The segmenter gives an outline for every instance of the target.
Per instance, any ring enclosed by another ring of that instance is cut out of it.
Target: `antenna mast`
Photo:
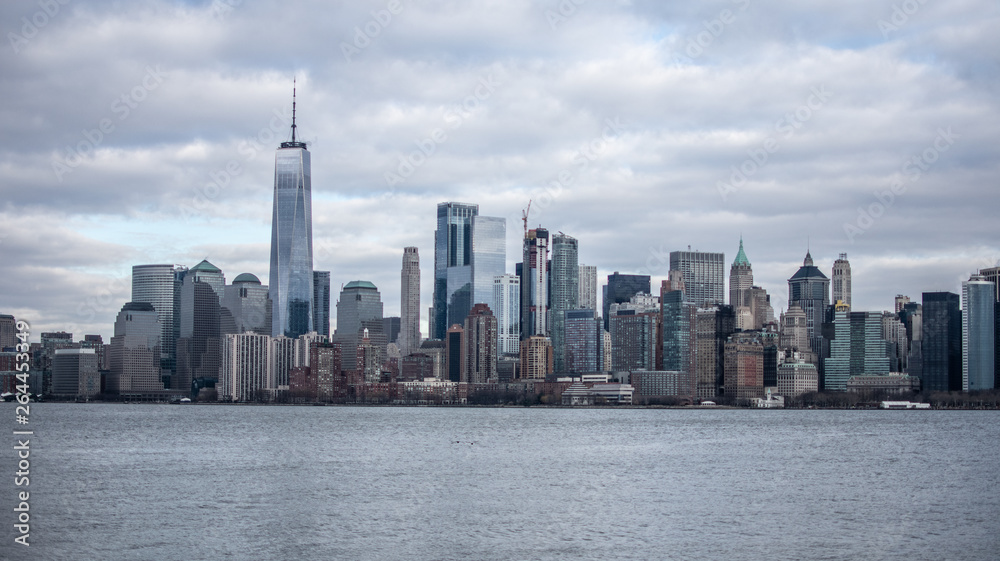
[[[296,104],[296,79],[297,78],[293,77],[293,113],[291,129],[292,129],[292,143],[296,142],[296,126],[295,122]]]

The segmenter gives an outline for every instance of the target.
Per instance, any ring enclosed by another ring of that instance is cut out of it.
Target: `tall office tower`
[[[421,342],[420,319],[420,269],[418,248],[413,246],[404,248],[401,273],[401,307],[399,345],[402,357],[417,351]]]
[[[839,301],[844,302],[850,309],[851,305],[851,269],[846,253],[841,253],[838,258],[834,263],[832,273],[832,303]]]
[[[709,308],[701,308],[696,311],[695,345],[696,397],[702,400],[711,400],[717,396],[724,383],[724,354],[725,344],[729,336],[736,331],[736,321],[735,308],[726,304]]]
[[[603,300],[602,307],[604,325],[604,329],[608,330],[610,326],[608,319],[610,310],[611,303],[622,303],[629,302],[634,295],[640,293],[644,293],[651,294],[649,275],[627,275],[619,274],[616,270],[613,274],[608,276],[608,282],[606,286],[606,292]]]
[[[744,251],[742,237],[741,235],[739,249],[737,255],[730,269],[729,286],[729,304],[735,308],[744,307],[749,307],[748,297],[746,292],[753,286],[753,275],[751,265]]]
[[[669,290],[668,281],[664,281],[661,286],[661,304],[662,370],[691,373],[695,372],[695,350],[696,306],[684,300],[684,292],[680,290]]]
[[[446,381],[457,382],[461,382],[465,381],[465,368],[466,364],[465,357],[465,336],[464,329],[461,325],[455,324],[450,327],[446,333],[445,339],[445,371]]]
[[[899,318],[897,314],[886,311],[882,313],[882,337],[887,343],[887,353],[890,358],[890,372],[906,372],[906,361],[909,350],[909,343],[907,337],[905,324]]]
[[[819,268],[815,266],[808,250],[802,266],[788,281],[789,291],[788,305],[789,309],[793,306],[799,306],[806,313],[806,329],[811,351],[819,357],[822,352],[822,338],[821,327],[825,320],[826,311],[829,305],[830,281]],[[821,377],[823,373],[822,364],[820,359],[819,369]]]
[[[343,343],[343,364],[353,366],[356,362],[357,347],[361,339],[363,330],[368,329],[370,338],[374,344],[384,347],[387,341],[382,331],[383,307],[377,287],[369,281],[356,280],[350,282],[342,288],[337,305],[337,326],[334,336],[334,341]]]
[[[132,281],[131,294],[132,302],[144,302],[152,304],[158,314],[162,331],[160,340],[161,366],[165,378],[172,376],[176,368],[176,341],[179,336],[180,326],[180,291],[187,268],[180,265],[162,264],[132,266]]]
[[[476,303],[473,307],[466,319],[464,325],[465,351],[465,366],[464,370],[467,383],[480,384],[497,381],[497,321],[488,305],[481,303]]]
[[[994,307],[995,316],[994,327],[994,352],[995,356],[994,365],[995,370],[994,381],[994,388],[1000,387],[1000,361],[995,358],[1000,355],[1000,266],[985,268],[979,271],[980,276],[986,281],[992,282],[996,288]]]
[[[580,265],[578,274],[579,278],[579,288],[578,307],[581,309],[599,310],[597,295],[598,290],[597,275],[597,266]]]
[[[266,335],[271,334],[272,324],[271,318],[272,308],[268,293],[268,287],[262,285],[258,277],[249,273],[241,273],[226,288],[223,294],[222,305],[226,312],[224,320],[231,318],[233,323],[220,327],[224,333],[241,333],[250,332]]]
[[[176,343],[177,351],[176,369],[169,382],[169,387],[176,390],[189,390],[194,379],[218,379],[221,363],[223,315],[229,328],[235,323],[227,309],[224,315],[219,301],[224,299],[225,280],[222,271],[204,259],[186,273],[180,293],[180,329]]]
[[[305,142],[296,141],[295,104],[295,92],[293,87],[293,106],[291,132],[291,141],[281,143],[276,153],[272,221],[269,283],[273,308],[272,317],[272,336],[283,335],[294,338],[314,330],[313,305],[313,261],[311,195],[311,159]]]
[[[478,216],[478,205],[450,202],[438,204],[437,227],[435,234],[435,258],[434,299],[431,334],[433,338],[443,338],[449,326],[462,323],[474,304],[480,302],[490,304],[493,294],[493,278],[505,272],[506,253],[505,248],[506,222],[503,218]]]
[[[962,283],[962,391],[973,391],[995,389],[995,311],[996,285],[979,275],[972,275],[969,280]]]
[[[602,344],[601,348],[602,350],[603,371],[611,371],[613,359],[612,352],[612,343],[610,333],[603,329],[603,321],[602,324],[601,334]]]
[[[382,333],[385,335],[387,343],[396,343],[398,348],[398,340],[401,329],[401,318],[397,316],[391,316],[382,318]]]
[[[494,278],[494,294],[493,299],[496,304],[495,314],[498,322],[498,353],[506,355],[519,355],[520,325],[520,278],[515,275],[504,274]]]
[[[367,384],[375,384],[382,381],[382,365],[384,361],[385,354],[380,346],[372,340],[368,329],[363,329],[361,338],[356,348],[356,353],[355,368],[363,382]]]
[[[271,336],[251,333],[227,334],[222,349],[222,365],[218,383],[218,400],[235,402],[264,401],[268,399],[268,383],[273,365],[271,353]]]
[[[521,333],[520,337],[522,341],[532,336],[547,336],[549,332],[547,321],[549,298],[548,294],[549,282],[549,234],[546,229],[538,228],[528,231],[523,241],[523,259],[520,272],[521,284]]]
[[[572,374],[577,374],[602,371],[604,367],[602,353],[604,331],[600,320],[593,309],[578,309],[564,312],[565,316],[565,372]]]
[[[763,374],[763,365],[764,347],[758,332],[745,332],[732,334],[727,340],[724,347],[724,384],[723,395],[730,399],[740,401],[764,397]]]
[[[750,316],[752,320],[750,329],[757,330],[761,329],[767,324],[775,321],[774,315],[774,311],[770,303],[770,298],[765,289],[758,286],[753,286],[745,291],[747,305],[750,311]]]
[[[846,302],[840,301],[833,309],[830,328],[825,330],[829,337],[830,356],[825,360],[825,373],[821,389],[828,391],[847,391],[848,380],[852,376],[881,376],[888,375],[890,368],[890,360],[886,353],[886,345],[882,333],[882,312],[851,312]]]
[[[551,290],[550,332],[552,340],[555,372],[566,372],[565,339],[565,312],[579,308],[579,282],[578,243],[577,239],[561,233],[552,236],[552,254],[550,278]]]
[[[656,370],[657,328],[659,317],[658,311],[651,310],[643,312],[638,312],[633,309],[615,310],[611,314],[609,319],[612,349],[612,370],[619,371],[644,370]]]
[[[898,314],[903,310],[904,305],[910,302],[910,297],[903,295],[896,295],[894,299],[895,313]]]
[[[495,277],[506,273],[506,219],[504,218],[477,215],[472,218],[472,266],[473,294],[470,307],[464,312],[466,317],[474,304],[483,303],[488,305],[492,310],[495,306],[493,299],[493,282]]]
[[[923,355],[922,350],[922,331],[923,315],[922,304],[915,302],[905,302],[897,316],[903,324],[906,331],[907,351],[904,371],[908,375],[922,380]]]
[[[520,357],[521,363],[519,375],[523,379],[544,380],[547,374],[553,372],[553,359],[551,342],[548,337],[533,335],[520,342],[521,346]]]
[[[685,300],[699,307],[706,307],[724,303],[724,253],[715,253],[690,251],[675,251],[670,253],[670,270],[677,270],[682,272],[685,286]]]
[[[330,283],[331,275],[330,271],[313,271],[313,330],[320,335],[328,338],[330,335],[330,308],[331,296],[330,292],[331,288]]]
[[[0,314],[0,351],[6,348],[13,347],[21,341],[16,339],[16,321],[14,316],[6,314]]]
[[[125,304],[116,318],[110,350],[110,372],[106,385],[108,392],[125,396],[164,390],[161,378],[160,343],[162,332],[159,313],[155,310],[154,305],[147,302],[130,302]]]
[[[97,357],[93,348],[64,348],[55,350],[52,365],[52,394],[67,397],[93,397],[101,392],[100,376],[98,372]]]
[[[922,333],[921,337],[922,357],[922,390],[927,391],[962,391],[962,331],[960,296],[950,292],[923,292],[922,297]]]

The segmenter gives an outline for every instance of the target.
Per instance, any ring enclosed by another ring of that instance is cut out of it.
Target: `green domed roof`
[[[249,283],[261,285],[261,282],[258,277],[250,273],[242,273],[233,280],[233,284],[240,283]]]
[[[360,288],[377,290],[377,287],[372,283],[368,281],[358,280],[350,282],[344,286],[344,290],[349,289],[356,288]]]

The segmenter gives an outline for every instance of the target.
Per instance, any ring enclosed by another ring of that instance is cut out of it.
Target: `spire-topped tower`
[[[281,143],[276,155],[269,286],[272,303],[272,336],[283,335],[294,338],[313,330],[317,324],[313,316],[314,280],[312,246],[311,203],[311,169],[310,156],[305,143],[296,140],[295,106],[296,102],[296,86],[293,79],[293,105],[292,140]]]
[[[296,79],[293,77],[293,105],[291,131],[291,142],[281,142],[281,148],[306,148],[306,143],[297,141],[296,138],[297,127],[296,122]]]
[[[748,291],[753,285],[753,278],[751,265],[744,251],[742,235],[741,234],[739,249],[735,259],[731,267],[729,281],[730,305],[736,308],[749,306],[748,297]]]

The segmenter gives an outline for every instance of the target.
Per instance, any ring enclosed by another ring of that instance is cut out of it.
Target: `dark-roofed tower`
[[[802,266],[788,281],[789,291],[788,306],[800,306],[806,315],[806,329],[811,351],[822,357],[822,338],[821,327],[825,319],[826,310],[830,303],[830,281],[814,263],[808,250]]]

